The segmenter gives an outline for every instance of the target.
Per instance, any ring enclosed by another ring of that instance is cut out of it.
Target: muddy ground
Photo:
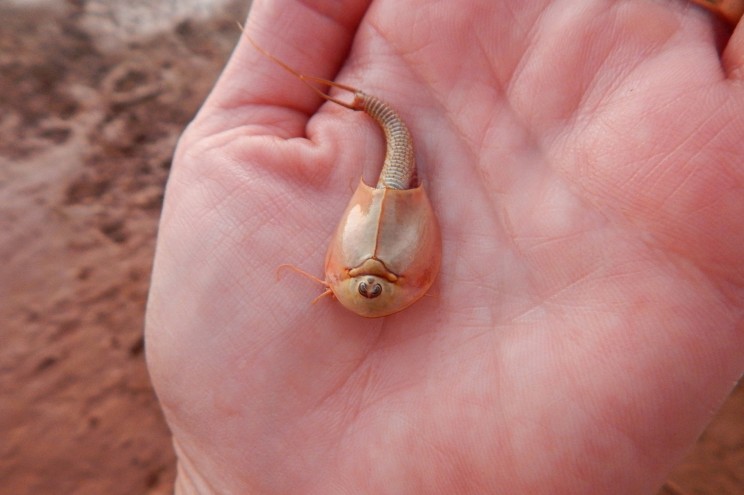
[[[143,313],[164,185],[176,139],[205,96],[239,35],[234,21],[243,19],[248,1],[202,0],[112,2],[103,0],[1,0],[0,7],[0,267],[0,494],[164,494],[172,492],[174,460],[168,432],[149,382],[143,355]],[[688,494],[744,494],[744,387],[739,387],[700,440],[694,451],[670,476]]]

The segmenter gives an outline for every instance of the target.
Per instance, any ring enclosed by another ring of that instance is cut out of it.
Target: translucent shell
[[[441,261],[441,238],[438,224],[427,195],[422,186],[406,189],[372,188],[361,180],[341,219],[327,253],[325,264],[325,280],[333,294],[344,307],[364,317],[381,317],[403,310],[424,295],[431,286],[438,272]]]

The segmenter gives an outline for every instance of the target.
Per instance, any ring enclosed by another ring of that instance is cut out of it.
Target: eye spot
[[[365,281],[360,282],[358,289],[359,293],[366,298],[372,299],[378,297],[382,292],[382,288],[381,284],[377,282],[372,278],[369,278]]]

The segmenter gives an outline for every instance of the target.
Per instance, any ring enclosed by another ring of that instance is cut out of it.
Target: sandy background
[[[95,0],[0,0],[0,261],[0,428],[0,494],[164,494],[172,492],[174,460],[168,433],[149,382],[144,361],[142,331],[144,306],[164,185],[176,139],[211,87],[239,34],[234,21],[243,19],[249,2],[232,0],[164,0],[119,2]],[[738,388],[689,456],[670,476],[688,494],[744,494],[744,387]]]

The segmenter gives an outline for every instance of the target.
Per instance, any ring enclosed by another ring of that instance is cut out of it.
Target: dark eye
[[[370,278],[365,281],[360,282],[358,289],[359,293],[363,296],[370,299],[378,297],[382,292],[382,287],[380,283],[376,282],[373,278]]]

